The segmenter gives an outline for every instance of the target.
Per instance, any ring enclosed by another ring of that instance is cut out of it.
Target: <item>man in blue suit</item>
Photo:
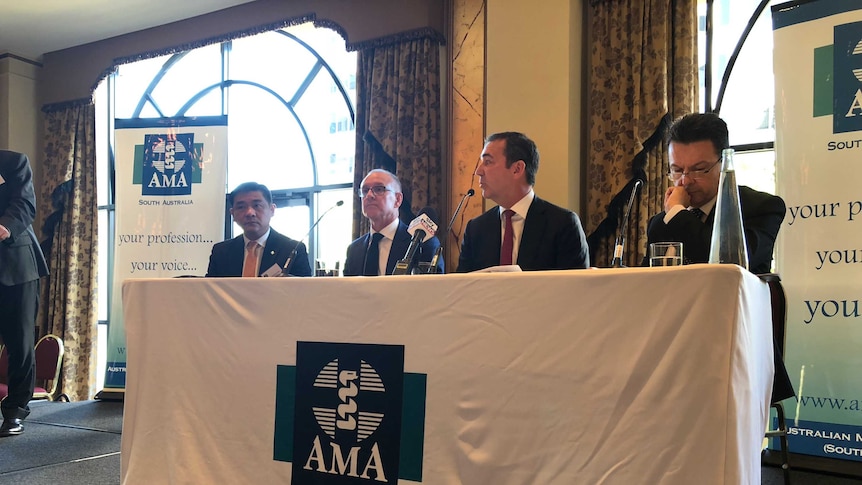
[[[491,135],[487,138],[476,173],[479,177],[483,196],[499,205],[468,222],[462,243],[458,272],[468,272],[499,265],[517,264],[523,270],[548,270],[588,268],[589,254],[585,235],[578,216],[570,210],[556,206],[535,196],[533,188],[539,163],[539,154],[534,142],[522,133],[506,132]]]
[[[8,393],[1,405],[3,420],[0,430],[0,438],[23,433],[22,421],[29,413],[28,401],[32,398],[35,381],[35,368],[34,333],[39,299],[40,277],[48,275],[46,262],[31,225],[35,215],[36,204],[30,164],[26,155],[0,149],[0,337],[6,346],[8,354]]]
[[[206,277],[256,277],[262,274],[272,275],[282,269],[291,255],[291,261],[287,273],[294,276],[311,276],[311,269],[305,245],[301,242],[289,238],[270,228],[270,222],[276,207],[272,202],[271,192],[266,186],[255,182],[247,182],[240,185],[229,194],[230,211],[235,223],[243,228],[243,234],[232,239],[215,244],[212,249]]]
[[[399,219],[399,208],[403,201],[403,197],[401,183],[395,175],[383,169],[374,169],[363,179],[359,192],[362,203],[362,212],[371,221],[372,231],[353,241],[348,248],[343,274],[347,276],[366,276],[391,275],[397,262],[405,256],[411,240],[407,225]],[[416,255],[419,262],[430,262],[440,244],[435,235],[421,244]],[[444,273],[444,264],[441,257],[436,268],[438,273]]]

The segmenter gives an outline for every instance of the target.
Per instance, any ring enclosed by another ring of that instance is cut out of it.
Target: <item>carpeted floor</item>
[[[88,401],[71,403],[57,403],[38,401],[31,403],[31,414],[24,422],[25,432],[19,436],[0,438],[0,484],[20,484],[33,485],[62,483],[67,484],[107,485],[120,483],[120,445],[122,426],[123,402]]]
[[[25,433],[20,436],[0,438],[0,485],[49,485],[60,483],[74,485],[114,485],[120,483],[120,444],[122,425],[123,402],[91,401],[68,403],[57,403],[39,401],[31,403],[32,413],[25,422]],[[791,477],[793,485],[849,485],[862,483],[861,479],[845,478],[796,470],[791,470]],[[784,483],[780,468],[764,466],[762,470],[762,485],[780,485]]]

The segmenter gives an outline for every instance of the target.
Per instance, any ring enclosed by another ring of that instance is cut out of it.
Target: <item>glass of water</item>
[[[650,244],[650,267],[674,266],[678,266],[682,265],[683,259],[683,248],[681,242],[658,242]]]

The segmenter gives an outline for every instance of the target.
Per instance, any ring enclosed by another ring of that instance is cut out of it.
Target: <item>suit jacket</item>
[[[364,273],[365,257],[366,251],[370,243],[371,234],[367,233],[352,242],[348,248],[343,272],[344,276],[360,276]],[[393,240],[386,266],[386,274],[391,275],[396,263],[405,256],[412,238],[407,230],[408,226],[401,220]],[[440,243],[435,235],[421,244],[415,257],[420,262],[430,262]],[[446,268],[442,257],[438,259],[437,273],[443,273]]]
[[[739,193],[750,271],[756,274],[770,273],[774,244],[781,224],[784,218],[786,209],[784,201],[779,197],[743,186],[739,186]],[[714,207],[704,223],[688,211],[679,212],[667,225],[663,222],[664,211],[653,217],[649,222],[647,232],[647,253],[651,242],[672,241],[683,242],[683,254],[687,263],[708,263],[715,212]],[[648,266],[648,253],[642,264]]]
[[[586,237],[577,214],[535,197],[528,210],[519,246],[517,264],[524,270],[545,270],[589,268],[589,255]],[[462,244],[457,272],[468,272],[499,265],[502,240],[499,207],[494,207],[483,214],[469,221],[466,227]]]
[[[296,252],[289,269],[289,274],[296,276],[311,276],[311,269],[305,244],[287,237],[271,229],[262,254],[259,269],[259,275],[267,270],[276,263],[280,268],[284,266],[291,252],[296,248]],[[245,244],[243,236],[241,235],[231,239],[215,244],[212,249],[206,277],[242,277]]]
[[[48,268],[43,254],[32,228],[36,204],[30,164],[26,155],[10,151],[0,150],[0,176],[4,180],[0,185],[0,224],[9,230],[10,236],[0,243],[0,285],[13,286],[36,280],[48,274]]]

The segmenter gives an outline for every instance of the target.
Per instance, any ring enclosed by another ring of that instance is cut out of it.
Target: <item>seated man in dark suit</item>
[[[649,220],[647,232],[647,250],[652,242],[677,241],[683,243],[683,253],[687,263],[706,263],[709,258],[716,200],[719,188],[721,151],[729,147],[729,135],[726,123],[714,113],[684,115],[672,125],[667,136],[668,141],[669,175],[674,184],[665,193],[664,210]],[[774,244],[786,211],[784,200],[779,197],[739,185],[739,195],[750,270],[755,274],[770,273]],[[775,350],[775,364],[776,374],[773,392],[773,401],[792,397],[794,393],[777,346]],[[648,259],[644,258],[644,265],[648,265]]]
[[[383,169],[375,169],[370,171],[364,179],[358,192],[362,203],[362,212],[371,221],[372,231],[353,241],[348,248],[343,272],[344,276],[368,276],[391,275],[397,262],[405,256],[412,238],[405,223],[399,219],[399,209],[403,200],[401,181],[393,174]],[[421,244],[415,257],[421,262],[430,262],[440,244],[435,235]],[[438,258],[437,273],[444,273],[444,259]]]
[[[245,182],[229,194],[230,212],[234,220],[243,230],[243,234],[232,239],[215,244],[212,249],[206,277],[256,277],[262,274],[275,275],[283,269],[289,257],[294,253],[286,273],[295,276],[311,276],[311,269],[305,245],[278,233],[270,227],[270,222],[275,210],[270,190],[264,185],[253,182]]]
[[[468,272],[499,265],[517,264],[524,270],[548,270],[588,268],[589,254],[585,234],[578,217],[574,212],[554,205],[535,196],[533,189],[539,162],[539,154],[534,142],[523,134],[514,132],[492,134],[487,138],[476,173],[479,177],[483,196],[499,205],[469,221],[465,230],[457,272]]]
[[[683,253],[687,263],[703,263],[708,261],[712,234],[715,205],[719,187],[721,156],[722,150],[729,147],[729,137],[726,123],[713,113],[704,114],[694,113],[682,117],[671,126],[668,135],[669,176],[674,185],[666,191],[663,211],[649,220],[647,232],[647,245],[659,241],[677,241],[683,243]],[[754,274],[770,273],[774,244],[785,214],[785,204],[781,198],[767,193],[757,191],[745,186],[739,186],[739,194],[750,269]]]

